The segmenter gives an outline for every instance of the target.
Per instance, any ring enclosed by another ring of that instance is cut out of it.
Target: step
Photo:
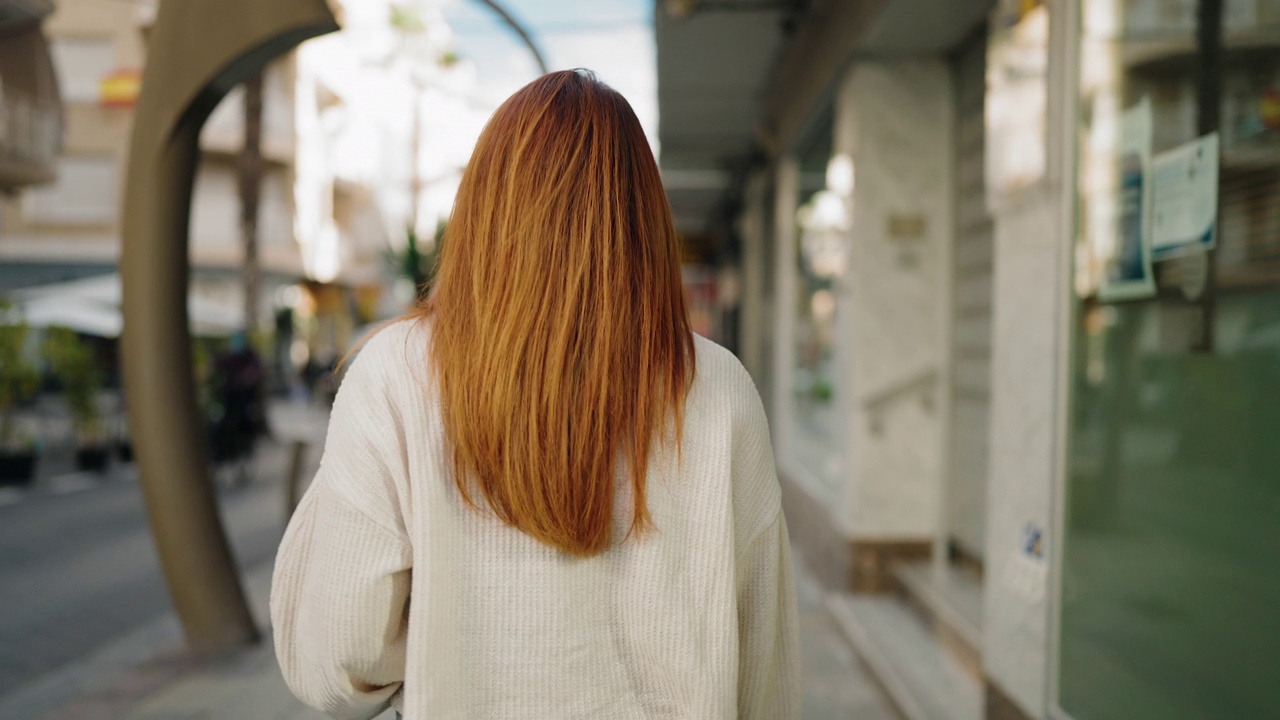
[[[982,604],[983,591],[981,579],[971,571],[951,564],[936,566],[930,561],[896,564],[892,571],[909,606],[914,609],[945,645],[952,650],[975,679],[981,680]]]
[[[919,615],[898,598],[880,595],[853,595],[841,593],[828,595],[827,607],[866,665],[880,683],[906,720],[979,720],[982,716],[982,685],[930,629]]]

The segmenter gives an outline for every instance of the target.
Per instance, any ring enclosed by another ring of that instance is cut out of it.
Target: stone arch
[[[122,266],[124,326],[122,342],[126,391],[140,480],[162,569],[190,647],[201,653],[256,640],[258,636],[218,514],[198,421],[187,321],[189,219],[200,131],[212,110],[228,91],[304,40],[339,29],[332,9],[322,0],[168,0],[162,2],[149,37],[148,59],[134,121],[124,197]]]

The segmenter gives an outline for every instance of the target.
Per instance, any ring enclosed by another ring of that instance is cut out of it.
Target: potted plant
[[[91,350],[71,329],[51,326],[45,338],[44,351],[53,372],[58,381],[71,414],[78,447],[76,454],[76,467],[81,470],[103,472],[107,469],[109,453],[97,402],[97,396],[102,384],[102,376]]]
[[[8,303],[0,302],[0,484],[29,484],[34,477],[36,456],[34,444],[28,438],[20,437],[14,415],[17,407],[35,395],[39,384],[39,376],[35,366],[24,356],[29,328]]]

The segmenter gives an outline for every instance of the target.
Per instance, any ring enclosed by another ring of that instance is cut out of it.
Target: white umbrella
[[[62,326],[89,335],[111,338],[119,337],[123,321],[117,308],[73,297],[47,297],[21,303],[21,315],[29,326],[43,328],[53,326]]]
[[[119,335],[121,297],[122,293],[120,275],[112,273],[72,281],[29,288],[13,292],[14,297],[25,306],[35,303],[43,303],[57,300],[67,308],[74,304],[84,313],[90,314],[95,311],[89,308],[116,314],[115,332],[105,337],[115,337]],[[226,336],[243,329],[243,318],[237,310],[228,308],[207,299],[188,296],[188,314],[192,335],[204,337]],[[33,320],[28,315],[28,322],[33,325],[41,325]],[[50,322],[40,326],[66,323]]]

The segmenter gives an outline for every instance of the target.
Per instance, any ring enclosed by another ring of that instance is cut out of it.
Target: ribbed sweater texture
[[[708,340],[696,337],[697,372],[687,397],[682,442],[655,444],[646,481],[653,532],[627,537],[632,511],[626,475],[618,476],[613,547],[592,558],[577,558],[546,545],[463,502],[454,484],[433,375],[427,368],[430,322],[406,320],[384,329],[365,346],[351,365],[336,396],[320,468],[288,525],[275,565],[270,605],[277,656],[288,686],[303,702],[336,718],[370,718],[392,705],[409,720],[453,718],[622,720],[751,718],[789,720],[800,717],[800,680],[795,593],[788,539],[765,415],[753,383],[734,355]]]

